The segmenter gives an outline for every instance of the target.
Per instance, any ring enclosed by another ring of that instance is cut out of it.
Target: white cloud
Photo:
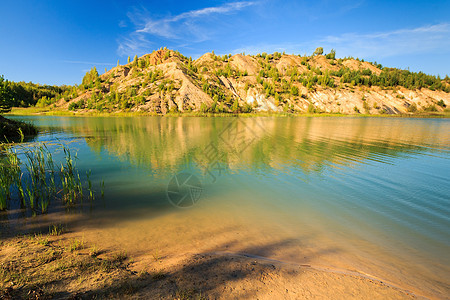
[[[382,58],[408,54],[433,53],[437,51],[447,51],[450,47],[450,24],[445,23],[441,24],[431,25],[408,29],[401,29],[384,32],[365,34],[349,33],[333,36],[328,36],[306,42],[296,43],[268,44],[264,44],[245,46],[234,50],[230,53],[239,53],[244,52],[250,54],[254,54],[264,52],[270,53],[274,51],[301,54],[311,54],[315,48],[321,46],[327,51],[335,49],[339,57],[346,56],[350,56],[364,58],[373,58],[378,59]]]
[[[413,54],[431,52],[450,47],[450,24],[445,23],[434,25],[425,26],[409,29],[402,29],[385,32],[374,33],[370,34],[361,34],[349,33],[337,36],[328,36],[320,40],[316,41],[316,44],[322,46],[329,48],[334,48],[342,54],[363,57],[375,57],[380,58],[406,54]]]
[[[124,28],[127,27],[127,24],[125,20],[121,20],[118,24],[118,25],[120,28]]]
[[[197,19],[208,16],[212,14],[224,14],[236,11],[246,7],[254,4],[254,2],[234,2],[232,3],[227,3],[221,6],[215,7],[210,7],[197,10],[187,11],[189,12],[182,13],[173,17],[169,17],[158,20],[148,20],[143,28],[137,30],[136,32],[148,33],[158,35],[162,37],[169,38],[178,38],[180,35],[180,33],[174,24],[178,22],[183,21],[185,25],[189,25],[189,27],[192,27],[192,23]]]
[[[207,40],[211,38],[210,28],[199,24],[205,22],[214,15],[230,14],[255,4],[255,2],[243,1],[239,2],[232,2],[224,4],[220,6],[204,8],[185,12],[178,15],[157,19],[148,17],[146,9],[127,14],[130,20],[135,25],[137,29],[127,37],[121,38],[119,42],[118,52],[121,54],[141,52],[149,49],[144,49],[150,45],[149,36],[154,36],[170,40],[174,40],[178,42],[199,42]]]
[[[122,37],[120,40],[118,48],[118,52],[122,55],[127,54],[136,54],[140,53],[144,51],[150,47],[152,43],[148,40],[147,41],[146,37],[141,34],[140,34],[133,32],[127,37]]]

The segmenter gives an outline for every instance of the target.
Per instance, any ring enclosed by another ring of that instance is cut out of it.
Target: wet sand
[[[119,221],[115,215],[108,215],[74,224],[74,234],[99,247],[108,251],[124,251],[134,259],[129,268],[138,273],[144,271],[161,271],[176,274],[187,271],[184,267],[189,266],[194,268],[188,277],[194,278],[194,282],[187,279],[187,283],[204,290],[211,290],[214,299],[220,296],[227,299],[225,291],[230,274],[245,272],[238,280],[232,280],[234,294],[237,298],[246,295],[250,298],[293,297],[325,297],[327,291],[338,298],[367,298],[404,297],[413,295],[431,298],[444,298],[448,291],[438,276],[425,269],[419,274],[413,274],[415,269],[410,267],[407,258],[402,262],[389,257],[389,253],[384,253],[378,249],[373,249],[373,256],[367,256],[367,253],[358,253],[357,248],[361,241],[355,240],[353,246],[347,238],[343,246],[319,230],[315,224],[302,228],[302,238],[295,227],[290,230],[278,221],[270,220],[263,212],[253,209],[253,218],[246,213],[238,213],[251,208],[241,206],[231,209],[234,204],[230,203],[220,208],[215,204],[213,209],[207,204],[200,204],[200,208],[172,212],[162,215],[150,217],[144,212],[135,212],[132,219]],[[255,262],[260,270],[255,273],[249,272],[246,268]],[[266,282],[257,279],[267,272],[270,280]],[[234,266],[227,272],[225,266],[232,261]],[[204,283],[196,282],[197,278],[203,278]],[[287,288],[293,294],[283,294]],[[214,279],[218,283],[210,283]]]
[[[3,241],[0,248],[0,262],[2,278],[0,285],[0,299],[15,299],[23,297],[37,299],[109,299],[113,298],[128,299],[411,299],[416,297],[409,292],[375,279],[352,272],[318,268],[308,265],[290,264],[264,258],[227,253],[219,253],[180,255],[177,260],[155,254],[149,259],[144,255],[136,260],[120,251],[102,250],[83,241],[74,248],[74,241],[80,241],[77,237],[78,233],[72,232],[54,236],[45,235],[17,237]]]

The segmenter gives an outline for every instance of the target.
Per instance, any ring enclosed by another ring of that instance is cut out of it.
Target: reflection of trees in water
[[[100,152],[103,148],[120,159],[141,166],[146,166],[156,171],[170,170],[195,156],[201,159],[206,148],[212,143],[217,148],[218,156],[226,158],[231,169],[242,167],[259,168],[276,168],[287,165],[300,167],[304,172],[320,172],[326,165],[353,165],[369,160],[388,163],[392,157],[407,156],[420,152],[439,151],[438,147],[449,148],[441,143],[449,138],[447,123],[433,120],[370,119],[358,118],[242,118],[236,123],[237,129],[244,136],[238,139],[232,135],[221,136],[222,130],[235,119],[231,118],[139,117],[140,118],[88,118],[73,129],[92,136],[86,141],[93,151]],[[244,152],[236,154],[230,153],[230,146],[240,148],[243,139],[247,143]]]

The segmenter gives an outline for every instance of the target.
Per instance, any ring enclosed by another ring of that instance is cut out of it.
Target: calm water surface
[[[83,219],[71,225],[83,232],[87,239],[109,248],[123,248],[139,259],[157,250],[169,259],[189,253],[222,251],[244,253],[295,263],[305,263],[332,269],[356,271],[376,277],[425,296],[447,297],[450,293],[450,120],[438,119],[263,117],[257,118],[121,117],[65,117],[33,116],[16,118],[32,122],[42,130],[36,141],[67,143],[77,152],[77,164],[82,175],[91,168],[95,187],[103,179],[105,183],[105,199],[97,199],[93,208],[82,214]],[[167,191],[170,180],[179,172],[193,175],[201,182],[202,190],[181,187],[178,195],[186,195],[179,208],[168,202],[168,196],[180,200]],[[25,217],[19,224],[30,222]],[[191,207],[192,200],[199,200]]]

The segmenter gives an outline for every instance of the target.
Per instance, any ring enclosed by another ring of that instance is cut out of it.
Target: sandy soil
[[[332,299],[403,299],[416,298],[411,293],[356,273],[348,273],[335,270],[319,269],[306,265],[287,264],[261,258],[225,253],[218,253],[187,255],[178,263],[174,264],[153,253],[152,260],[145,263],[135,262],[133,258],[121,252],[109,252],[90,246],[83,241],[71,237],[71,233],[59,235],[34,235],[11,238],[2,241],[0,252],[0,297],[4,299],[51,299],[117,298],[136,299]]]
[[[334,261],[342,258],[341,265],[346,266],[345,257],[341,252],[330,252],[330,256],[317,256],[305,245],[303,262],[288,262],[289,250],[298,255],[299,247],[288,243],[276,243],[268,237],[266,241],[261,241],[263,237],[249,229],[230,230],[225,219],[234,224],[239,223],[227,217],[218,222],[218,216],[201,214],[207,221],[211,218],[221,225],[212,233],[210,228],[202,226],[194,227],[188,221],[189,217],[181,217],[177,214],[170,214],[161,219],[134,221],[129,225],[115,221],[110,229],[104,228],[100,231],[73,216],[65,216],[64,232],[56,235],[48,234],[54,222],[49,214],[44,221],[27,224],[27,230],[42,231],[42,235],[31,234],[18,237],[2,232],[0,248],[0,298],[11,299],[23,298],[44,299],[122,298],[141,299],[392,299],[421,298],[403,286],[398,286],[347,267],[329,267],[328,260]],[[256,238],[267,247],[261,247],[252,243],[251,237]],[[199,223],[200,214],[195,219]],[[55,219],[63,220],[61,215]],[[194,228],[190,233],[188,228]]]

